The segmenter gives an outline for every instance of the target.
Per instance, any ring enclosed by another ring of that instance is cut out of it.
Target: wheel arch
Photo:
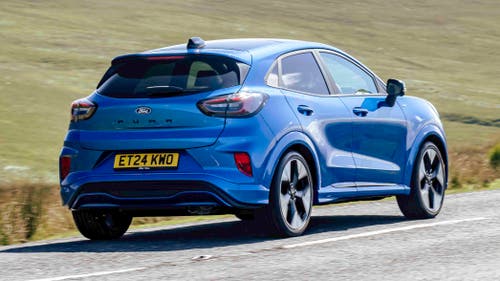
[[[305,145],[298,143],[294,144],[287,149],[283,154],[284,155],[289,152],[291,151],[295,151],[304,157],[310,170],[312,176],[314,195],[314,202],[316,202],[317,194],[319,187],[318,183],[319,177],[318,172],[318,168],[316,164],[315,159],[311,151]],[[276,174],[276,169],[275,172]]]
[[[421,149],[426,142],[431,142],[437,146],[443,158],[445,164],[446,172],[446,189],[448,185],[448,162],[448,152],[447,147],[446,138],[444,134],[437,126],[432,125],[424,128],[421,132],[415,139],[411,148],[407,162],[405,170],[405,175],[404,182],[407,186],[411,186],[412,177],[415,165],[415,161],[418,154]]]
[[[305,135],[299,132],[291,132],[284,136],[277,144],[269,159],[265,175],[265,181],[269,183],[269,187],[271,186],[280,160],[285,154],[291,151],[295,151],[302,155],[306,160],[312,175],[314,191],[314,203],[316,203],[318,190],[321,185],[320,167],[317,152],[311,140]]]
[[[421,146],[425,143],[429,141],[435,144],[438,148],[443,158],[443,160],[445,163],[446,168],[448,168],[448,158],[447,149],[445,145],[444,141],[435,134],[431,134],[424,139],[421,145]]]

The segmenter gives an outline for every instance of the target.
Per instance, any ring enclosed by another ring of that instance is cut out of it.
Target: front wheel
[[[296,152],[292,151],[284,156],[280,161],[274,177],[271,189],[269,205],[265,209],[267,220],[273,234],[283,237],[297,236],[302,234],[308,226],[311,215],[313,200],[313,185],[311,173],[307,163],[303,156]]]
[[[416,159],[412,177],[412,182],[410,195],[406,196],[397,196],[397,201],[400,209],[405,216],[412,219],[431,218],[435,217],[440,211],[443,204],[447,179],[446,167],[441,154],[436,145],[431,142],[427,142],[422,147]]]
[[[98,211],[82,210],[72,212],[75,224],[82,235],[91,240],[107,240],[120,238],[126,232],[130,225],[132,220],[132,217],[126,214],[116,211]]]

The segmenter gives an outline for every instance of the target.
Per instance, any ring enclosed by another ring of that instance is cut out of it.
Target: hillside
[[[453,177],[468,182],[477,182],[498,177],[487,165],[486,157],[488,149],[500,140],[500,4],[497,0],[462,1],[454,0],[432,1],[366,1],[353,3],[349,1],[276,1],[272,3],[265,1],[209,1],[97,1],[15,1],[3,0],[0,4],[0,144],[0,181],[9,181],[20,178],[36,181],[57,182],[57,158],[68,123],[70,101],[91,93],[113,56],[185,42],[190,36],[200,36],[206,39],[245,37],[276,37],[317,41],[334,45],[354,55],[385,79],[392,77],[407,81],[408,94],[423,97],[434,103],[443,116],[451,147]]]

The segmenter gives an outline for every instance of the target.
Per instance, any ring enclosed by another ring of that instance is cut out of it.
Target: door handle
[[[309,116],[313,114],[313,111],[309,106],[305,105],[299,105],[297,108],[298,112],[304,115]]]
[[[360,107],[354,107],[353,109],[353,113],[358,116],[363,117],[365,117],[368,113],[369,111],[367,109]]]

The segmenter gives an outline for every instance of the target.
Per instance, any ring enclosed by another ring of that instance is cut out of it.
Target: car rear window
[[[249,69],[248,65],[226,57],[207,55],[187,55],[185,56],[170,56],[137,58],[124,61],[112,66],[106,73],[99,84],[97,91],[101,95],[118,98],[168,97],[205,91],[211,91],[241,85]]]

